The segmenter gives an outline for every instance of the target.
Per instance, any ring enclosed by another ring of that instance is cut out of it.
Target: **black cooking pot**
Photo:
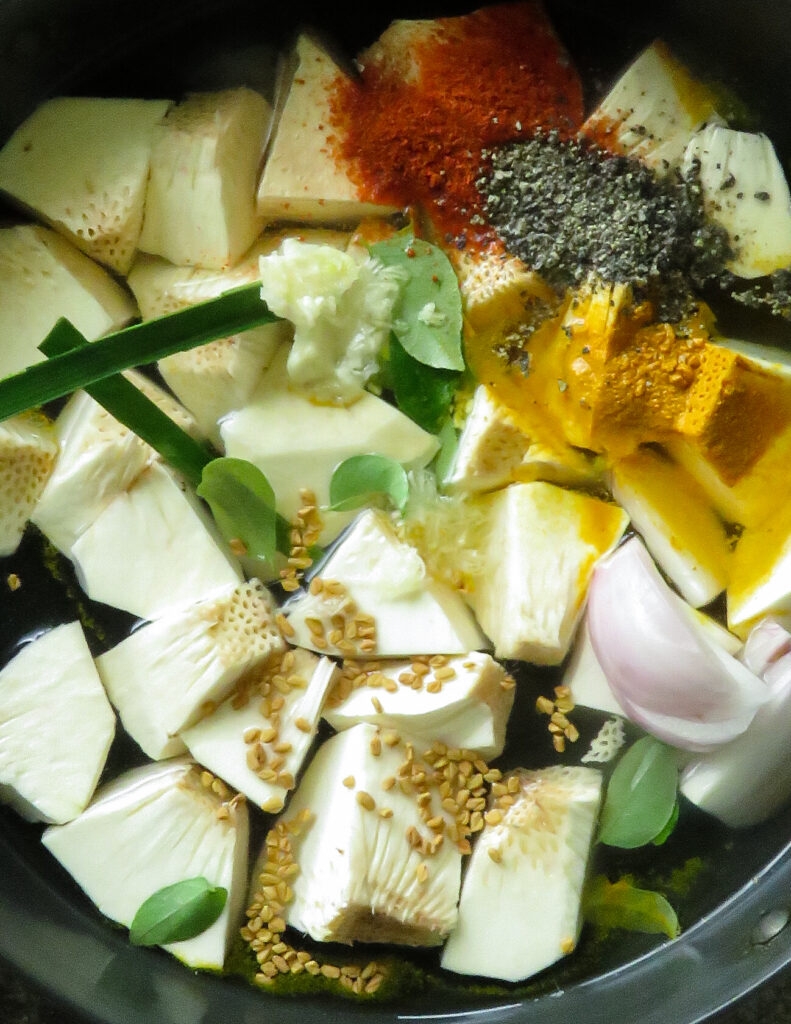
[[[530,986],[492,993],[467,987],[406,992],[398,1002],[380,1006],[312,999],[276,1000],[238,981],[193,974],[160,951],[133,949],[125,932],[104,921],[38,843],[40,831],[0,808],[0,954],[58,997],[106,1024],[231,1024],[271,1018],[281,1024],[320,1024],[343,1016],[363,1022],[438,1021],[610,1024],[686,1024],[703,1019],[770,977],[791,959],[791,928],[783,928],[791,901],[791,809],[763,826],[741,833],[728,832],[684,807],[681,827],[663,849],[651,853],[658,878],[677,887],[684,934],[673,942],[640,936],[617,935],[613,941],[588,940],[563,966]],[[182,91],[241,84],[269,90],[276,49],[290,38],[299,18],[334,34],[349,54],[376,37],[392,16],[409,17],[462,12],[447,5],[429,8],[415,0],[361,9],[358,3],[266,5],[245,0],[169,0],[0,0],[0,138],[4,138],[43,98],[60,93],[174,97]],[[640,47],[659,34],[701,74],[728,82],[742,98],[785,156],[791,151],[791,78],[786,71],[791,32],[791,4],[782,0],[671,0],[639,6],[628,0],[559,0],[548,4],[556,26],[587,78],[591,99]],[[13,569],[27,582],[10,609],[0,608],[0,654],[7,655],[28,629],[74,617],[69,576],[37,578],[38,546],[29,537],[19,555],[0,566],[0,580]],[[784,329],[753,319],[749,323],[778,341],[788,337]],[[639,853],[623,857],[622,870],[644,867]],[[105,624],[110,633],[126,625],[110,615]]]

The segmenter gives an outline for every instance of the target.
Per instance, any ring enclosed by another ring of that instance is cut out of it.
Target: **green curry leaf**
[[[380,454],[355,455],[339,463],[333,474],[330,485],[330,501],[329,510],[340,511],[361,507],[374,498],[384,496],[399,510],[403,510],[409,495],[409,485],[407,475],[402,465],[394,460]]]
[[[599,841],[608,845],[632,849],[650,843],[668,824],[676,801],[678,778],[678,771],[675,756],[669,748],[652,737],[644,737],[632,745],[620,760],[609,781],[600,824]]]
[[[130,941],[136,945],[158,945],[188,940],[202,933],[218,919],[224,908],[228,896],[226,888],[213,886],[202,876],[178,882],[158,890],[145,900],[136,913],[130,928]]]
[[[246,460],[225,457],[212,460],[204,469],[197,492],[209,505],[220,532],[227,541],[241,542],[248,554],[272,564],[278,547],[278,519],[275,509],[275,495],[266,477],[260,469]]]
[[[605,876],[600,875],[591,880],[585,891],[583,901],[583,914],[587,922],[603,929],[620,928],[631,931],[655,934],[664,934],[674,939],[681,932],[676,913],[665,897],[658,892],[640,889],[634,886],[628,875],[611,884]]]
[[[458,371],[437,368],[427,365],[410,355],[393,332],[389,347],[389,380],[398,408],[429,433],[437,433],[447,418],[460,376]]]
[[[371,254],[386,265],[400,268],[404,273],[404,283],[393,311],[394,331],[400,343],[409,355],[419,362],[431,367],[448,370],[460,371],[465,368],[461,341],[462,319],[461,298],[456,275],[446,255],[437,247],[410,235],[399,234],[371,246]]]

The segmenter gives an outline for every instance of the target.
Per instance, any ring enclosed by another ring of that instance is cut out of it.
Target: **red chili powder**
[[[531,1],[488,7],[463,17],[437,19],[434,31],[407,36],[409,50],[404,56],[373,50],[358,82],[339,75],[331,99],[335,151],[347,164],[361,195],[392,205],[420,204],[430,216],[438,233],[460,244],[484,245],[493,241],[493,233],[477,219],[482,215],[475,182],[482,164],[481,150],[527,136],[539,127],[555,127],[565,136],[576,130],[583,119],[582,86],[541,7]]]

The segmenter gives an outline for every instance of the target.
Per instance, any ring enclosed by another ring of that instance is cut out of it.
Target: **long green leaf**
[[[120,330],[82,348],[70,351],[34,365],[0,381],[0,420],[69,394],[127,369],[153,362],[179,351],[190,349],[214,340],[275,321],[277,317],[270,312],[260,296],[260,286],[257,282],[227,292],[218,297],[162,317]]]
[[[130,941],[136,945],[158,945],[191,939],[209,928],[220,916],[227,900],[227,890],[222,887],[212,886],[203,876],[184,880],[156,891],[139,908],[130,927]]]
[[[133,384],[118,373],[86,387],[87,393],[113,416],[154,448],[165,460],[196,487],[200,482],[203,469],[213,458],[212,453],[181,428]],[[61,320],[38,348],[49,357],[54,357],[90,344],[84,336],[67,320]]]

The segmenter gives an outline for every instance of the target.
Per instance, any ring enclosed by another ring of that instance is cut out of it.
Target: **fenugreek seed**
[[[321,968],[317,961],[313,960],[308,960],[305,964],[306,971],[312,975],[317,975],[321,973]]]
[[[471,832],[475,832],[479,831],[483,828],[484,822],[482,813],[479,810],[472,813],[469,824]]]
[[[550,715],[554,712],[555,706],[553,702],[544,696],[538,696],[536,703],[536,709],[541,713]]]
[[[509,793],[514,794],[519,792],[520,787],[519,778],[516,776],[510,776],[507,781],[507,789]]]
[[[411,670],[415,675],[424,676],[431,674],[431,669],[426,663],[418,661],[413,661],[411,665]]]
[[[312,728],[311,725],[305,718],[300,716],[294,720],[294,724],[299,731],[306,733],[310,733]]]
[[[279,741],[278,743],[274,744],[272,748],[275,753],[282,754],[289,753],[292,749],[292,744],[287,741]]]
[[[368,994],[373,994],[378,990],[384,980],[384,976],[380,974],[376,974],[365,986],[364,991]]]
[[[309,616],[304,619],[306,625],[311,633],[321,635],[325,634],[325,627],[323,622],[319,619],[313,616]]]
[[[306,687],[306,682],[305,677],[294,674],[290,674],[287,679],[288,686],[292,689],[300,689]]]
[[[421,691],[423,688],[423,680],[419,677],[415,677],[414,681],[411,685],[411,688],[416,691]]]
[[[373,736],[370,742],[370,750],[372,755],[376,757],[381,756],[382,746],[381,739],[378,734]]]
[[[264,781],[273,781],[277,776],[277,772],[270,767],[264,767],[259,769],[257,773],[258,777]]]
[[[378,697],[372,695],[371,702],[375,710],[379,714],[383,714],[383,707]]]
[[[365,791],[357,791],[356,798],[358,804],[367,810],[374,810],[376,805],[373,797]]]
[[[270,980],[276,976],[278,972],[277,968],[273,962],[269,961],[262,966],[260,974],[268,980]]]
[[[444,655],[435,655],[429,658],[429,664],[434,668],[441,668],[447,665],[448,661],[447,657]]]
[[[304,964],[298,961],[296,961],[291,963],[290,968],[291,973],[296,975],[302,973],[305,969]]]
[[[384,819],[388,819],[393,817],[393,809],[388,807],[381,807],[378,812],[380,816]]]
[[[371,978],[378,970],[378,966],[376,962],[369,962],[366,966],[360,973],[360,978],[365,981]]]
[[[435,670],[434,676],[436,680],[444,681],[452,679],[456,677],[456,672],[454,668],[450,666],[446,666]]]
[[[278,971],[282,974],[290,973],[289,963],[280,955],[274,955],[271,962],[277,967]]]
[[[565,715],[559,712],[554,712],[551,717],[551,722],[561,727],[561,729],[565,729],[569,725],[569,721]]]
[[[243,739],[246,744],[256,743],[260,738],[261,730],[255,727],[246,729],[243,735]]]
[[[339,968],[337,966],[328,964],[323,964],[320,969],[322,975],[328,978],[334,979],[338,979],[341,973]]]
[[[568,727],[564,730],[564,734],[571,743],[576,742],[579,738],[579,732],[575,726],[571,722]]]
[[[565,954],[569,954],[574,951],[575,946],[573,938],[569,937],[565,937],[561,942],[561,951]]]
[[[471,854],[472,848],[469,840],[465,838],[460,838],[457,844],[457,847],[460,853],[464,856]]]
[[[448,797],[448,798],[442,800],[442,806],[449,814],[456,815],[459,811],[459,807],[457,803],[452,799]]]
[[[356,653],[354,644],[349,641],[343,639],[336,643],[335,645],[342,654],[351,655]]]
[[[281,580],[281,586],[284,591],[290,592],[294,592],[298,590],[300,586],[299,582],[295,579],[287,579],[289,578]],[[293,632],[285,635],[293,636]]]
[[[285,706],[285,701],[283,696],[278,695],[273,697],[271,701],[271,708],[273,712],[281,710]]]
[[[340,643],[344,641],[344,634],[342,630],[336,629],[331,631],[328,635],[328,639],[329,643],[336,646]]]
[[[553,735],[553,746],[555,750],[559,753],[563,753],[565,750],[565,739],[563,735]]]
[[[428,819],[426,822],[426,825],[433,830],[441,831],[444,827],[444,818],[438,815]]]
[[[269,923],[270,931],[274,932],[281,933],[285,930],[286,924],[285,919],[278,917],[273,917]]]
[[[487,851],[490,858],[496,863],[501,863],[502,859],[502,854],[499,848],[495,847],[490,847]]]
[[[295,631],[284,614],[280,613],[276,615],[276,623],[283,635],[287,637],[292,637],[295,635]]]
[[[494,783],[499,781],[502,777],[502,773],[497,769],[491,769],[483,775],[484,780],[488,783]]]
[[[359,644],[360,650],[367,653],[375,651],[377,645],[375,640],[371,639],[362,639]]]
[[[426,690],[432,694],[441,692],[442,688],[442,684],[441,681],[436,680],[429,682],[426,686]]]
[[[281,810],[283,806],[283,799],[274,796],[267,799],[261,806],[262,811],[266,813],[275,813]]]
[[[315,596],[319,595],[323,589],[323,582],[320,577],[315,576],[310,580],[309,591],[310,593]]]
[[[258,749],[252,748],[246,752],[246,763],[249,769],[256,772],[260,766]]]
[[[351,641],[356,639],[358,634],[358,627],[354,622],[350,622],[345,625],[344,631],[345,639]]]
[[[278,755],[273,757],[270,763],[270,767],[276,774],[285,763],[285,759],[282,755]]]
[[[308,963],[311,959],[311,955],[305,951],[297,951],[297,960],[304,965]]]
[[[295,784],[295,779],[293,774],[289,772],[283,772],[278,775],[277,780],[277,784],[288,790],[294,789]]]
[[[429,874],[429,870],[428,865],[424,862],[420,862],[416,869],[416,875],[419,883],[424,883],[428,880]]]
[[[493,826],[499,824],[503,818],[502,812],[498,809],[494,808],[484,813],[484,818],[486,823]]]
[[[353,979],[345,975],[341,974],[339,981],[342,987],[348,990],[352,990],[354,983]]]
[[[417,677],[413,672],[406,671],[399,674],[398,678],[399,682],[406,686],[411,686]]]
[[[313,634],[310,641],[316,649],[322,650],[326,649],[327,645],[327,641],[324,637],[317,634]]]

